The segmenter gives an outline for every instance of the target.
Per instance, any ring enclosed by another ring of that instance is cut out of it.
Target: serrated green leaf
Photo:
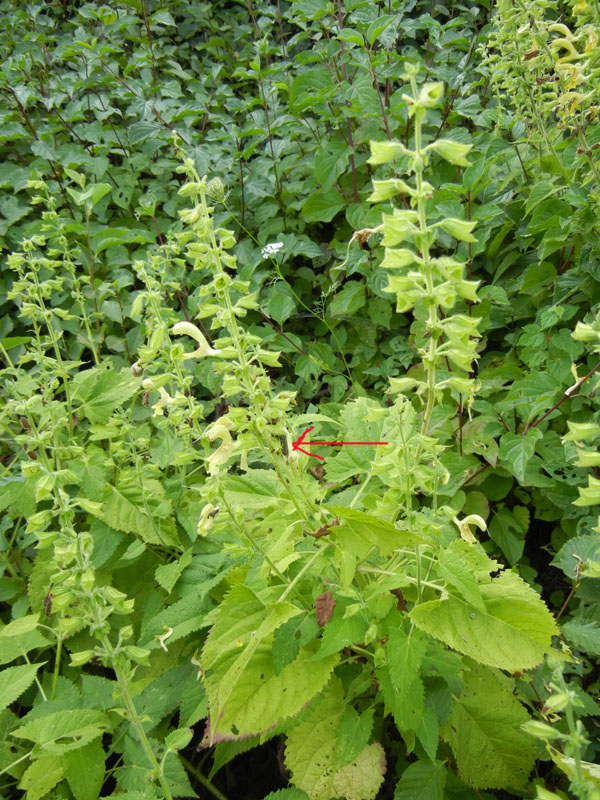
[[[600,551],[600,535],[596,534],[584,534],[570,539],[561,547],[551,563],[554,566],[559,568],[570,578],[576,580],[579,565],[583,562],[595,559]]]
[[[0,710],[6,708],[17,699],[33,683],[38,669],[48,662],[40,662],[40,663],[15,666],[8,667],[0,672]]]
[[[128,131],[129,144],[132,146],[137,145],[151,137],[158,136],[161,134],[161,126],[157,123],[153,122],[141,121],[130,125]]]
[[[371,47],[377,39],[389,26],[393,22],[397,19],[397,15],[381,15],[374,19],[370,24],[367,30],[367,39]]]
[[[261,469],[249,469],[242,475],[234,475],[228,476],[222,481],[227,501],[235,508],[247,508],[251,509],[264,508],[275,504],[279,505],[291,502],[285,497],[280,497],[282,487],[274,471]]]
[[[335,676],[323,691],[318,703],[314,704],[308,717],[287,733],[285,762],[292,775],[293,784],[306,792],[310,800],[330,800],[335,797],[342,797],[346,800],[373,800],[383,780],[386,766],[384,750],[379,743],[367,745],[352,762],[338,769],[335,768],[337,741],[336,735],[343,712],[344,691],[340,680]]]
[[[184,553],[176,560],[168,564],[159,566],[155,571],[155,577],[157,581],[168,594],[170,594],[183,572],[189,565],[192,559],[192,552],[189,550]]]
[[[331,617],[324,628],[320,648],[314,660],[328,657],[346,647],[362,642],[369,624],[365,614],[361,613],[345,616],[344,611],[348,604],[348,601],[340,601],[335,608]]]
[[[460,552],[452,546],[441,551],[438,558],[437,567],[441,575],[450,586],[454,587],[465,601],[480,611],[485,612],[485,605],[475,577],[469,565]]]
[[[103,519],[108,525],[117,530],[138,535],[143,541],[152,544],[162,544],[177,545],[178,543],[174,526],[171,520],[152,519],[143,511],[114,486],[110,486],[103,505],[102,514]]]
[[[153,242],[153,237],[151,233],[140,228],[108,227],[94,233],[92,237],[92,245],[97,256],[111,247],[133,243],[149,243]]]
[[[529,774],[534,764],[537,749],[535,739],[520,730],[520,724],[530,719],[527,711],[504,685],[499,683],[490,671],[474,663],[469,671],[465,674],[463,691],[459,697],[454,699],[451,718],[442,730],[442,735],[450,744],[455,755],[460,776],[467,785],[480,789],[525,788]]]
[[[134,378],[129,370],[123,369],[117,372],[101,368],[95,367],[91,369],[81,372],[73,379],[74,391],[72,400],[79,404],[79,413],[87,417],[92,423],[101,425],[106,423],[113,412],[140,390],[140,383],[138,379]]]
[[[56,712],[26,723],[11,733],[14,737],[32,740],[53,755],[60,755],[83,746],[101,735],[108,727],[107,718],[102,712],[89,710],[72,710]]]
[[[502,436],[500,443],[499,455],[502,460],[506,462],[510,470],[522,485],[526,483],[525,471],[528,463],[535,451],[536,442],[544,435],[536,428],[528,430],[524,437],[522,434],[507,433]]]
[[[376,673],[386,707],[392,715],[397,728],[405,734],[409,732],[414,732],[418,727],[424,707],[424,686],[419,674],[409,679],[404,680],[391,662],[388,666],[377,668]],[[392,682],[392,672],[395,676]]]
[[[394,800],[444,800],[444,789],[446,777],[446,770],[443,762],[436,762],[432,764],[420,760],[409,765],[403,771],[394,793]]]
[[[535,590],[513,572],[503,572],[499,577],[479,587],[487,609],[485,613],[476,610],[462,599],[451,595],[446,599],[439,599],[420,604],[413,608],[409,615],[415,625],[459,652],[470,656],[483,664],[511,671],[530,669],[540,664],[551,647],[551,637],[558,634],[558,627],[545,604]]]
[[[289,93],[288,101],[292,113],[301,113],[312,106],[333,91],[335,88],[331,74],[328,69],[316,67],[308,70],[297,76],[292,82]]]
[[[304,204],[301,210],[302,217],[308,222],[330,222],[345,207],[346,202],[340,193],[334,190],[328,190],[312,194]]]
[[[337,744],[334,764],[336,769],[345,766],[354,760],[365,748],[370,737],[373,726],[374,709],[371,708],[359,714],[353,706],[347,706],[342,715],[337,734]]]
[[[269,307],[268,305],[269,314],[280,326],[288,319],[295,310],[296,307],[293,298],[287,294],[276,290],[269,301]]]
[[[365,289],[364,285],[358,281],[348,281],[344,286],[340,292],[335,295],[329,307],[329,314],[333,317],[352,314],[356,312],[366,304]]]
[[[303,791],[297,788],[287,788],[269,793],[263,800],[309,800],[308,795]]]
[[[340,506],[329,506],[328,510],[340,519],[341,524],[331,528],[330,537],[344,547],[350,549],[360,558],[365,558],[370,549],[375,545],[383,555],[391,554],[396,548],[427,543],[425,539],[412,532],[402,531],[390,523],[377,518],[371,514]]]
[[[105,772],[105,762],[106,756],[100,740],[94,740],[88,744],[75,750],[65,752],[61,757],[63,761],[65,776],[76,800],[97,800],[104,782]]]
[[[279,721],[295,714],[325,685],[337,660],[335,655],[317,662],[310,661],[318,646],[316,642],[303,649],[293,663],[287,665],[279,675],[275,674],[272,655],[273,633],[277,627],[301,611],[290,603],[277,603],[267,608],[247,587],[234,587],[220,604],[215,621],[204,646],[201,659],[209,705],[210,725],[204,740],[212,743],[263,732]]]
[[[600,627],[595,621],[584,621],[575,618],[568,621],[561,625],[561,630],[567,641],[574,647],[591,655],[600,656]]]
[[[64,767],[60,757],[53,755],[45,755],[33,761],[25,771],[19,783],[19,788],[26,792],[27,800],[38,800],[48,794],[48,792],[62,780],[64,775]]]
[[[340,175],[346,171],[352,150],[349,146],[342,142],[328,142],[316,151],[314,159],[314,169],[315,179],[323,191],[329,190]]]

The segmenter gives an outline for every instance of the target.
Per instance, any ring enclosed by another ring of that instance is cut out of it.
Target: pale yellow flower
[[[184,354],[184,360],[206,356],[210,356],[219,355],[221,351],[211,348],[204,336],[197,326],[187,321],[183,321],[175,324],[170,331],[175,335],[187,335],[194,339],[200,346],[193,352]]]

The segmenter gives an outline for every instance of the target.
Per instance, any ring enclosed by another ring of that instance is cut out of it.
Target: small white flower
[[[276,255],[283,246],[283,242],[276,242],[274,243],[270,243],[264,246],[261,251],[262,257],[265,258]]]

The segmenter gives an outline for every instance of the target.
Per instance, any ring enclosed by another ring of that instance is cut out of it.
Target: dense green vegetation
[[[454,2],[386,0],[23,2],[0,0],[0,305],[1,406],[0,558],[0,799],[55,800],[214,798],[258,800],[479,800],[600,798],[600,623],[600,409],[598,400],[600,339],[600,7],[597,0],[511,0]],[[373,443],[362,445],[293,445],[309,429],[305,441]]]

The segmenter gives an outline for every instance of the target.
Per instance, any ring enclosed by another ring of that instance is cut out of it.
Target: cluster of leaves
[[[242,752],[280,738],[290,787],[273,796],[282,800],[429,796],[453,800],[504,795],[597,798],[598,597],[600,529],[590,507],[600,503],[596,352],[600,352],[596,62],[598,13],[595,3],[499,2],[493,16],[483,4],[306,0],[230,4],[118,0],[109,4],[3,2],[0,196],[2,405],[0,703],[0,790],[8,799],[223,796],[222,768]],[[323,464],[293,450],[293,441],[309,426],[328,439],[389,443],[327,452]]]

